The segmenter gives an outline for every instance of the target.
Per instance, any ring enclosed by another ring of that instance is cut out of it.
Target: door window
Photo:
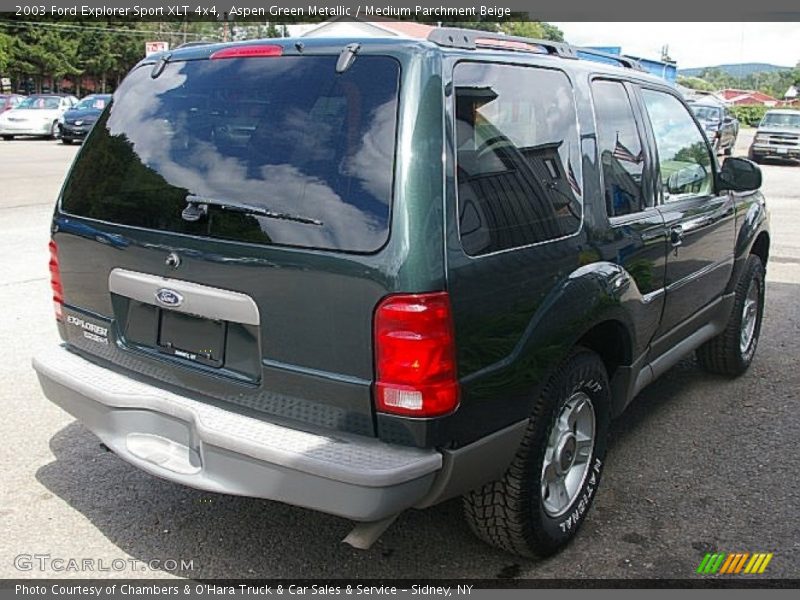
[[[712,157],[705,139],[687,110],[681,102],[671,94],[645,89],[642,93],[654,134],[659,157],[660,178],[665,202],[679,200],[686,197],[711,195],[713,188],[713,176]]]
[[[626,215],[642,211],[649,205],[642,190],[642,183],[645,161],[642,145],[630,100],[623,84],[617,81],[597,80],[592,83],[592,90],[597,130],[599,152],[603,178],[606,209],[609,217]]]

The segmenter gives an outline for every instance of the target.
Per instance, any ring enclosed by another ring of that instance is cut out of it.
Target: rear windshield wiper
[[[212,198],[190,194],[186,196],[187,207],[182,211],[181,217],[187,221],[194,222],[207,215],[209,206],[214,206],[224,210],[257,216],[319,226],[324,226],[322,221],[308,217],[275,211],[265,208],[239,202]]]

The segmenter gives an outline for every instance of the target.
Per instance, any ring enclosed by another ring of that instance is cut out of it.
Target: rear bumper
[[[390,445],[375,439],[333,432],[326,434],[306,432],[245,416],[151,385],[84,359],[60,346],[34,358],[33,364],[46,397],[81,421],[121,458],[156,476],[203,490],[271,499],[360,521],[377,521],[414,505],[427,495],[442,464],[442,456],[436,451]]]
[[[19,135],[42,136],[50,136],[52,124],[48,122],[43,124],[39,123],[31,124],[33,123],[17,123],[0,125],[0,135]]]

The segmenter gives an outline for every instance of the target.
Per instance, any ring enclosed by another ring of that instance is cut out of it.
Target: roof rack
[[[564,43],[476,30],[442,27],[432,30],[428,37],[428,41],[443,47],[474,50],[480,47],[525,52],[535,52],[529,47],[534,46],[540,48],[547,54],[569,59],[576,59],[585,58],[592,60],[600,59],[600,62],[612,61],[624,67],[637,70],[646,71],[637,60],[621,56],[605,53],[589,48],[577,47]]]
[[[623,67],[644,72],[648,72],[637,59],[619,55],[607,53],[584,47],[574,47],[577,53],[579,58],[584,58],[598,62],[614,61]],[[601,59],[599,61],[595,59]]]
[[[434,29],[427,38],[432,43],[445,47],[473,50],[479,47],[494,47],[511,50],[524,51],[531,51],[508,44],[508,42],[530,46],[538,46],[547,53],[564,58],[578,59],[573,47],[563,43],[475,30],[444,27]],[[492,45],[493,41],[498,43]]]

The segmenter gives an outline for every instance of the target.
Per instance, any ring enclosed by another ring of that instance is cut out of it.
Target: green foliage
[[[12,61],[12,48],[14,41],[12,37],[4,33],[0,32],[0,74],[7,72],[8,69]]]
[[[741,77],[734,76],[716,68],[711,68],[703,70],[698,77],[689,79],[700,79],[713,90],[718,90],[728,88],[752,90],[757,90],[781,100],[789,87],[800,82],[800,67],[778,71],[751,73]]]
[[[764,106],[756,105],[742,105],[740,106],[733,106],[729,109],[740,122],[740,123],[752,126],[757,126],[759,122],[763,119],[765,113],[769,108]]]
[[[49,79],[59,92],[58,86],[64,78],[71,82],[73,91],[81,95],[83,85],[90,78],[96,82],[98,91],[112,91],[130,69],[144,57],[145,41],[164,40],[174,47],[184,42],[200,39],[215,41],[221,39],[221,24],[208,22],[146,22],[89,20],[83,21],[57,19],[28,22],[9,17],[0,21],[0,77],[9,77],[12,81],[12,89],[33,92],[43,91]]]
[[[691,89],[701,91],[715,91],[714,86],[699,77],[678,76],[677,83]]]
[[[532,21],[510,21],[506,22],[490,21],[458,21],[454,22],[443,22],[442,26],[449,27],[453,27],[503,33],[510,35],[556,41],[564,41],[563,32],[557,27],[548,23]]]
[[[559,28],[548,23],[531,21],[524,22],[505,22],[500,24],[501,31],[511,35],[534,38],[555,41],[564,41],[563,33]]]

